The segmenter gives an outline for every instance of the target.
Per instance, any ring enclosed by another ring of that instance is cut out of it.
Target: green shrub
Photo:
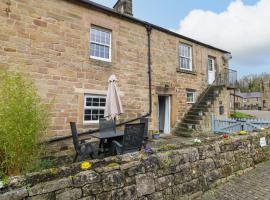
[[[21,74],[8,72],[4,71],[0,71],[0,145],[0,176],[13,175],[17,175],[25,172],[29,170],[33,162],[37,159],[42,148],[40,144],[46,133],[48,125],[48,105],[42,104],[41,100],[33,83],[27,79],[23,78]]]
[[[236,113],[232,113],[231,116],[232,118],[243,119],[250,119],[251,117],[251,119],[256,117],[251,115],[250,115],[239,112],[234,112]]]
[[[48,158],[46,159],[41,159],[35,160],[32,164],[32,168],[31,166],[30,172],[36,172],[41,171],[46,169],[50,169],[56,167],[57,167],[56,162],[56,161],[57,160]]]

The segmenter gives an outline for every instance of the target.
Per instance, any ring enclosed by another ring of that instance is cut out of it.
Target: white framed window
[[[110,62],[111,60],[111,31],[104,29],[98,28],[94,26],[92,28],[91,26],[90,37],[90,56],[91,58],[101,60]]]
[[[99,121],[99,119],[104,118],[104,113],[106,102],[106,96],[98,95],[87,94],[84,98],[84,123],[98,123]]]
[[[187,103],[195,103],[195,97],[196,99],[195,94],[195,90],[193,90],[187,89]]]
[[[179,48],[180,58],[180,69],[191,71],[192,71],[192,47],[190,45],[184,44],[180,44]]]
[[[215,58],[211,57],[208,57],[208,71],[212,71],[211,72],[215,71]]]

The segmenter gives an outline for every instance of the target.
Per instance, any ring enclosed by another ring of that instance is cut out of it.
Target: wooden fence
[[[215,133],[221,134],[222,133],[227,133],[229,134],[238,132],[243,130],[248,131],[257,131],[262,128],[266,128],[270,127],[270,118],[269,120],[261,119],[241,119],[229,118],[217,117],[213,116],[212,119],[212,131]]]

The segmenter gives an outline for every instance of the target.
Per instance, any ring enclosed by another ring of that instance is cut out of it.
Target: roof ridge
[[[85,5],[96,7],[94,8],[102,10],[105,12],[109,12],[109,13],[119,17],[124,18],[131,21],[135,22],[139,24],[148,25],[152,26],[155,29],[164,32],[189,41],[212,49],[220,51],[224,53],[232,53],[230,52],[205,43],[188,37],[175,32],[165,28],[153,24],[146,21],[141,20],[132,16],[116,12],[115,10],[111,8],[97,3],[89,0],[77,0],[75,1],[70,1],[73,2],[80,3],[87,4]],[[70,0],[66,0],[68,1]]]

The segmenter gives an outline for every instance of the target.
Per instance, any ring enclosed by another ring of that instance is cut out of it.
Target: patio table
[[[119,141],[119,140],[121,141],[124,135],[124,131],[120,131],[116,132],[112,131],[113,132],[98,132],[90,135],[93,137],[100,139],[100,140],[99,148],[101,148],[105,154],[105,148],[106,146],[109,150],[109,155],[112,155],[112,141],[114,140]],[[105,141],[107,141],[107,145],[105,145]]]

